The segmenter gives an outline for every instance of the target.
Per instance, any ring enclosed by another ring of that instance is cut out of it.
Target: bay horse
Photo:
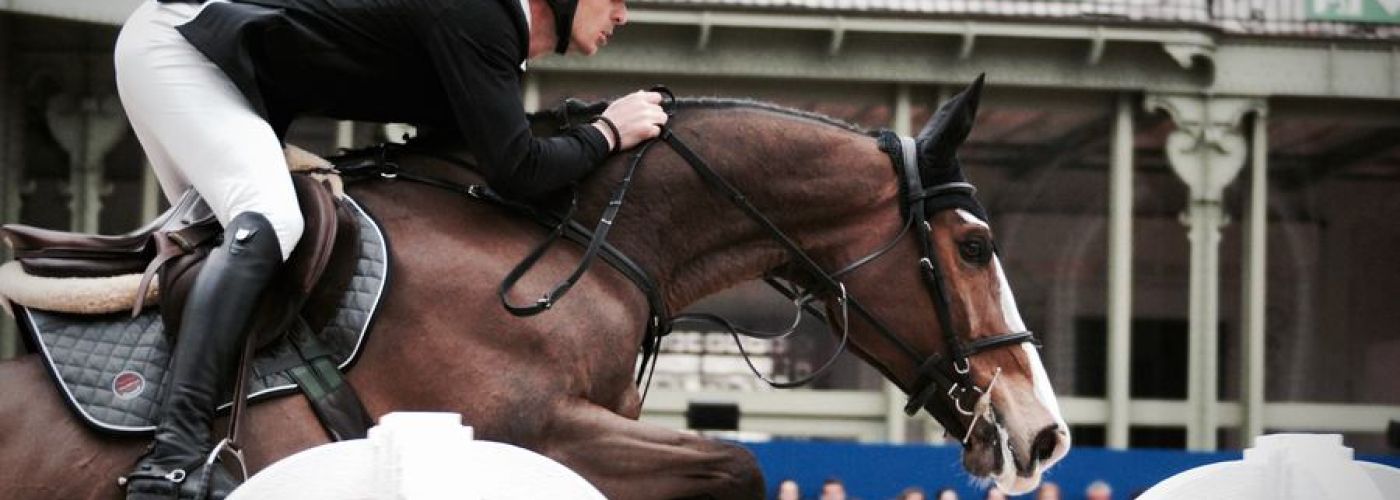
[[[681,100],[669,129],[761,212],[822,269],[839,269],[860,259],[864,265],[840,276],[840,296],[792,265],[794,257],[725,195],[714,191],[673,147],[650,147],[614,225],[610,241],[656,280],[666,310],[678,311],[701,298],[773,271],[821,292],[834,322],[857,297],[880,326],[853,316],[834,328],[848,332],[850,349],[915,398],[912,409],[926,408],[948,428],[973,429],[964,436],[963,468],[1013,494],[1030,491],[1069,448],[1069,435],[1035,347],[1024,339],[946,357],[958,373],[947,374],[901,352],[900,344],[927,359],[937,359],[950,339],[970,345],[1024,328],[994,248],[989,225],[964,208],[929,208],[927,224],[911,225],[898,167],[871,134],[831,119],[765,104],[730,100]],[[539,225],[497,207],[420,183],[384,180],[352,184],[348,192],[381,222],[392,252],[391,283],[362,356],[347,376],[373,417],[393,411],[460,412],[479,438],[514,443],[550,457],[577,471],[610,498],[764,498],[763,477],[753,456],[740,446],[639,422],[642,397],[632,377],[650,313],[646,297],[626,276],[609,266],[592,266],[568,295],[543,314],[521,318],[506,313],[495,297],[497,284],[546,232]],[[71,415],[34,354],[0,364],[0,499],[120,499],[115,479],[130,468],[147,441],[99,435]],[[283,397],[249,407],[245,448],[253,472],[283,457],[329,441],[302,397]],[[964,93],[916,141],[920,158],[946,158],[970,130],[978,93]],[[578,187],[581,220],[596,220],[629,159],[614,157]],[[583,250],[576,245],[556,245],[518,285],[523,290],[543,290],[572,269]],[[480,177],[435,155],[409,152],[396,159],[404,169],[464,184],[481,183]],[[921,276],[936,267],[942,274],[939,294],[930,294]],[[969,399],[942,394],[945,387],[975,396],[974,410],[955,413]],[[966,383],[961,389],[928,382],[950,378]]]

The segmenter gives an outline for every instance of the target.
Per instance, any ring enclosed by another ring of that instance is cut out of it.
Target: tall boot
[[[136,470],[126,477],[128,500],[169,499],[223,499],[238,484],[219,462],[203,469],[211,449],[211,425],[221,394],[231,386],[259,298],[283,260],[275,232],[267,219],[259,213],[244,212],[226,224],[223,243],[210,253],[188,296],[170,363],[171,380],[159,411],[154,446],[138,462]]]

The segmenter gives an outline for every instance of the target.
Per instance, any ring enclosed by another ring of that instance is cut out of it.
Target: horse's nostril
[[[1051,457],[1058,445],[1059,441],[1059,435],[1058,426],[1051,425],[1039,432],[1032,444],[1030,451],[1033,459],[1040,461],[1048,460]]]

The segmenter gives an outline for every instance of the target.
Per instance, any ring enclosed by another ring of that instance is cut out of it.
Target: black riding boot
[[[233,380],[259,298],[282,262],[280,247],[272,227],[265,216],[245,211],[227,224],[222,245],[211,251],[188,297],[170,363],[171,379],[160,410],[153,448],[139,460],[135,471],[126,477],[128,500],[167,499],[223,499],[238,484],[219,462],[204,468],[211,449],[211,424],[221,394],[233,385]]]

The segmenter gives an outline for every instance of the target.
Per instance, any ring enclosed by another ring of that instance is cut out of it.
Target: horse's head
[[[665,285],[666,302],[678,309],[744,279],[772,272],[827,298],[828,315],[836,329],[848,332],[850,348],[911,395],[907,411],[927,410],[965,447],[964,466],[973,476],[993,480],[1006,492],[1021,493],[1038,486],[1042,472],[1066,454],[1070,438],[1036,348],[1022,321],[995,249],[993,234],[961,171],[955,151],[971,131],[981,88],[981,80],[942,106],[915,141],[883,134],[878,141],[827,119],[759,103],[726,100],[685,102],[671,123],[675,139],[704,145],[682,156],[678,147],[651,149],[655,163],[637,172],[640,186],[631,197],[633,220],[619,221],[618,245]],[[610,186],[595,180],[581,201],[590,215],[603,212]],[[617,160],[598,179],[625,178],[624,161]],[[898,176],[889,168],[893,156]]]
[[[869,266],[875,269],[853,273],[845,280],[878,320],[862,327],[863,322],[852,317],[853,343],[857,351],[910,394],[909,411],[927,410],[964,446],[963,465],[972,476],[992,480],[1003,490],[1017,495],[1038,486],[1042,472],[1063,457],[1070,447],[1070,437],[1033,340],[1029,338],[996,251],[994,234],[963,175],[955,151],[971,131],[981,89],[980,80],[942,106],[917,137],[918,168],[907,167],[901,177],[906,219],[914,244],[899,245]]]

